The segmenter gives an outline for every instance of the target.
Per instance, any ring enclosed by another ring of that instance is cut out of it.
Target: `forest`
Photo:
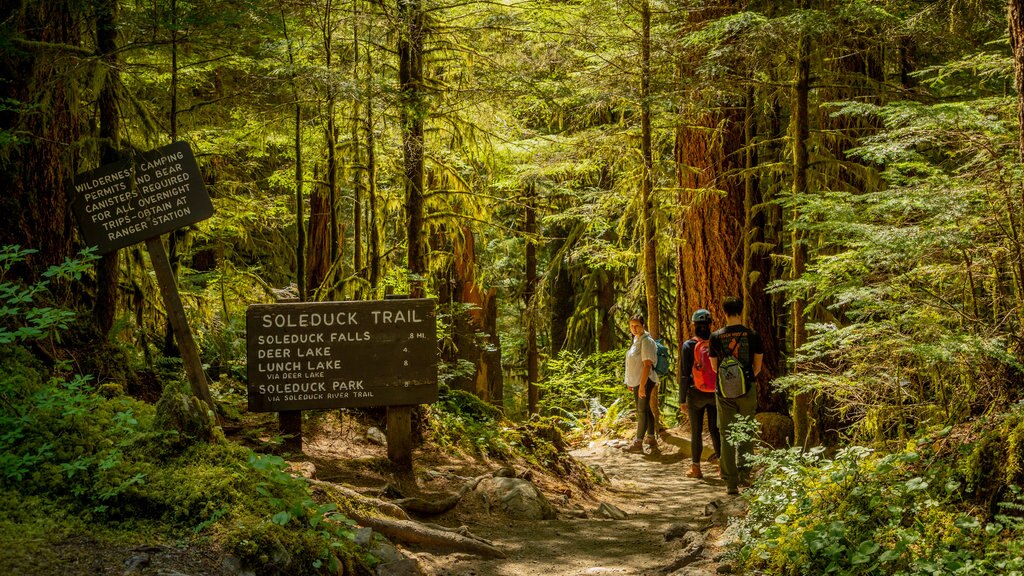
[[[673,365],[660,390],[660,417],[667,429],[690,426],[677,404],[682,345],[693,336],[692,312],[707,308],[719,328],[726,297],[743,299],[743,323],[761,334],[765,361],[757,382],[757,417],[743,432],[757,441],[756,480],[741,496],[748,507],[722,557],[742,574],[1024,574],[1024,0],[11,0],[0,14],[0,266],[0,573],[124,574],[120,551],[155,544],[206,558],[190,574],[382,574],[383,559],[356,535],[375,522],[363,493],[295,472],[307,443],[377,427],[387,432],[387,454],[364,447],[316,460],[317,468],[380,473],[408,496],[421,495],[422,477],[448,455],[478,473],[505,464],[570,486],[573,496],[603,490],[601,476],[569,452],[596,439],[630,436],[637,418],[622,376],[631,316],[643,314],[650,334],[667,345]],[[275,413],[250,411],[246,314],[252,305],[382,302],[396,298],[430,299],[435,307],[438,401],[401,409],[377,406]],[[87,242],[73,207],[88,195],[81,176],[176,143],[191,151],[212,206],[209,217],[106,252]],[[392,435],[411,428],[409,452]]]

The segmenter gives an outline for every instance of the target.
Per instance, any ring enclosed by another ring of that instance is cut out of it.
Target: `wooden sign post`
[[[72,207],[86,245],[97,247],[101,255],[145,240],[156,274],[158,283],[172,329],[179,345],[184,366],[193,394],[214,410],[214,405],[196,345],[189,327],[169,262],[160,235],[213,216],[213,208],[191,149],[185,141],[176,143],[77,175],[74,181],[75,195]]]
[[[246,313],[248,396],[249,410],[258,412],[379,406],[405,406],[435,402],[438,394],[437,371],[439,356],[437,345],[435,303],[431,298],[375,301],[264,304],[250,306]],[[393,433],[389,417],[389,458]],[[411,427],[407,435],[411,446]]]

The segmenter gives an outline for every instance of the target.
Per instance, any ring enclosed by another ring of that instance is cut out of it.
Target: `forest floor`
[[[505,554],[505,559],[490,559],[466,553],[443,553],[406,549],[427,576],[544,576],[609,575],[630,576],[674,573],[670,568],[685,544],[682,534],[688,530],[704,531],[710,524],[706,511],[723,503],[735,503],[735,497],[727,497],[716,464],[703,462],[704,480],[685,477],[690,463],[689,430],[676,428],[664,431],[658,451],[638,454],[623,452],[624,440],[596,439],[571,452],[583,464],[599,467],[608,480],[585,491],[570,480],[516,463],[512,468],[538,486],[558,512],[552,520],[521,520],[489,512],[480,500],[467,496],[451,511],[419,520],[453,528],[464,526],[474,535],[489,541]],[[394,497],[396,492],[425,497],[450,493],[470,478],[491,472],[508,464],[463,458],[428,445],[417,451],[415,479],[395,479],[382,446],[368,440],[363,427],[356,425],[321,429],[305,442],[303,456],[293,463],[320,480],[348,485],[370,496]],[[142,534],[137,545],[123,545],[86,536],[71,537],[37,553],[19,555],[21,562],[3,561],[3,565],[23,575],[52,574],[54,567],[67,574],[224,576],[240,574],[225,563],[218,550],[202,545],[146,545]],[[724,529],[712,526],[705,533],[707,543],[702,556],[677,575],[715,575],[714,544]],[[596,512],[602,503],[613,505],[627,514],[624,519],[607,519]],[[706,441],[705,458],[712,452]]]
[[[687,429],[674,428],[663,432],[659,451],[637,454],[624,452],[615,440],[597,439],[571,453],[584,464],[600,466],[609,482],[587,493],[553,497],[550,488],[535,478],[559,510],[557,520],[529,521],[471,513],[460,517],[458,507],[453,517],[445,520],[469,526],[473,533],[490,541],[506,553],[505,559],[486,559],[465,554],[434,555],[418,554],[419,561],[427,574],[439,576],[519,576],[534,575],[555,576],[667,574],[680,548],[679,540],[669,541],[665,534],[673,533],[677,539],[686,528],[699,529],[709,524],[706,514],[709,504],[726,499],[726,485],[719,477],[717,464],[702,463],[705,479],[691,479],[686,476],[690,464],[689,433]],[[612,504],[628,514],[624,520],[600,518],[594,510],[602,503]],[[709,574],[716,573],[712,562],[694,563]],[[575,517],[571,512],[581,508],[587,512],[586,517]],[[709,535],[721,534],[721,528],[713,528]],[[704,458],[712,452],[708,441]],[[712,537],[706,540],[710,546],[718,538]]]
[[[570,453],[583,464],[600,467],[608,481],[586,491],[564,478],[530,470],[526,476],[540,488],[559,512],[554,520],[519,520],[490,512],[467,496],[456,508],[440,516],[427,517],[420,520],[454,528],[464,526],[475,535],[491,542],[505,553],[506,559],[489,559],[465,553],[442,554],[410,551],[428,576],[510,576],[631,575],[667,574],[683,545],[677,538],[688,529],[703,530],[710,523],[705,511],[728,499],[725,484],[719,477],[717,464],[703,462],[704,480],[687,478],[690,462],[689,431],[684,427],[664,431],[657,451],[640,454],[623,452],[624,440],[596,439]],[[388,481],[386,472],[373,469],[380,464],[379,447],[356,441],[348,434],[333,432],[307,443],[304,451],[315,466],[317,479],[348,484],[361,491]],[[478,461],[460,461],[449,454],[420,451],[416,458],[416,486],[404,488],[422,494],[451,492],[458,482],[496,469]],[[709,529],[705,557],[691,565],[691,574],[715,574],[715,565],[710,559],[716,552],[713,545],[722,531],[721,527]],[[613,505],[627,514],[626,519],[606,519],[596,512],[602,502]],[[710,442],[705,441],[704,458],[711,455]],[[525,471],[517,465],[515,470],[521,475]]]

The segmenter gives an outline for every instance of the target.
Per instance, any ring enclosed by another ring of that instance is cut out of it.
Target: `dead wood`
[[[390,540],[446,553],[459,552],[466,552],[490,558],[505,558],[505,554],[492,544],[467,532],[459,533],[445,529],[440,529],[412,521],[369,516],[353,516],[354,520],[381,533]]]

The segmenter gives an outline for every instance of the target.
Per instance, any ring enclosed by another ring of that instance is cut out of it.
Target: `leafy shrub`
[[[624,350],[587,355],[564,350],[548,363],[548,379],[539,384],[542,390],[540,409],[542,414],[555,416],[572,428],[591,430],[615,426],[621,420],[624,406],[630,406],[631,400],[624,402],[627,392],[623,385],[623,368]]]
[[[209,423],[193,427],[191,401],[173,385],[165,387],[160,418],[156,407],[122,395],[119,385],[95,386],[89,376],[69,374],[67,366],[46,367],[18,343],[45,338],[65,326],[74,315],[64,311],[40,313],[29,305],[45,284],[24,288],[0,282],[0,342],[0,376],[0,501],[17,505],[0,507],[0,537],[8,547],[22,534],[58,538],[66,534],[50,529],[55,517],[71,517],[75,522],[60,522],[67,532],[123,529],[133,540],[140,531],[176,537],[207,533],[218,535],[244,560],[263,563],[251,565],[260,574],[332,574],[365,572],[366,560],[355,551],[352,523],[336,513],[336,505],[315,503],[306,481],[285,472],[282,458],[257,455],[210,432]],[[29,252],[0,248],[0,272]],[[80,275],[86,264],[70,260],[49,277]],[[264,552],[282,549],[286,554],[263,558]],[[256,558],[245,553],[254,550],[263,551]]]
[[[778,451],[756,458],[763,471],[753,489],[748,492],[750,510],[742,525],[737,557],[749,572],[763,570],[773,574],[916,575],[949,574],[1024,574],[1024,561],[1018,556],[1024,545],[1024,524],[1019,515],[999,514],[990,522],[970,513],[964,501],[964,487],[952,463],[937,456],[931,446],[950,429],[934,435],[921,437],[901,452],[883,455],[862,446],[847,447],[828,459],[821,448],[803,453],[798,449]],[[1002,506],[1008,510],[1024,510],[1017,495]]]
[[[502,415],[499,409],[484,402],[471,393],[441,385],[437,402],[427,408],[428,419],[434,443],[441,448],[456,449],[486,457],[494,456],[506,458],[512,454],[512,448],[507,438],[508,427],[502,424]]]

